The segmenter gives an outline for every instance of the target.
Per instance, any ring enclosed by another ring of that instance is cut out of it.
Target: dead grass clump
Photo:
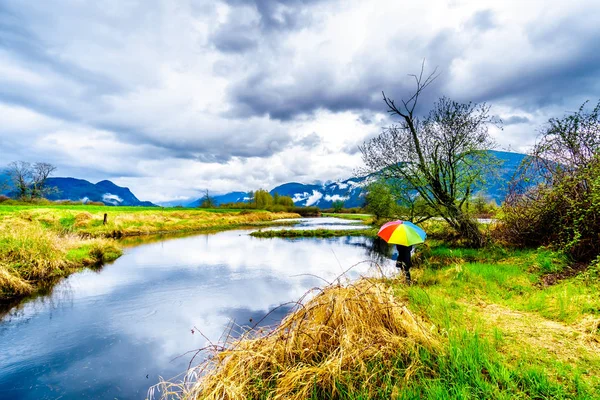
[[[381,376],[392,369],[392,363],[402,359],[405,366],[404,376],[399,377],[400,382],[406,382],[419,365],[418,350],[423,347],[433,351],[440,350],[438,341],[421,319],[413,314],[395,297],[389,284],[381,280],[362,279],[348,286],[335,285],[324,288],[319,294],[285,318],[277,328],[266,334],[251,332],[232,342],[224,345],[225,350],[215,352],[204,363],[188,372],[188,377],[201,377],[195,383],[179,384],[164,383],[158,386],[163,398],[208,399],[307,399],[317,393],[327,393],[328,398],[339,398],[339,385],[342,381],[347,390],[359,389],[375,395],[382,384]]]
[[[0,299],[23,296],[35,292],[38,287],[48,284],[85,266],[98,265],[115,259],[122,253],[116,242],[108,239],[86,239],[74,234],[60,234],[44,227],[35,221],[19,218],[9,220],[0,220]]]
[[[30,294],[33,292],[33,288],[31,284],[21,278],[16,274],[11,271],[12,269],[7,265],[1,262],[0,263],[0,299],[4,297],[13,296],[22,296]]]
[[[75,221],[74,226],[77,227],[82,227],[87,226],[88,223],[93,219],[93,215],[91,213],[87,212],[83,212],[75,215]]]
[[[64,259],[65,251],[58,236],[54,233],[41,227],[40,225],[20,220],[15,220],[10,225],[6,224],[0,224],[0,258],[4,264],[16,266],[20,276],[27,280],[40,278],[46,276],[54,270],[61,267]]]

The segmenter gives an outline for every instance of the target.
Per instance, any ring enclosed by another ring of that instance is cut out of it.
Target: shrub
[[[376,181],[368,185],[366,198],[367,208],[377,219],[388,218],[392,217],[396,211],[396,200],[389,186],[385,181],[381,180],[382,181]]]
[[[600,255],[600,102],[593,111],[587,112],[583,105],[578,112],[559,119],[551,119],[547,128],[522,167],[520,173],[513,182],[511,190],[502,209],[502,222],[494,233],[501,239],[512,244],[527,246],[552,245],[565,251],[576,260],[589,261]],[[534,187],[526,184],[533,181],[539,184]]]
[[[295,213],[302,215],[300,216],[304,217],[317,217],[321,215],[321,210],[317,207],[295,207],[289,211]]]

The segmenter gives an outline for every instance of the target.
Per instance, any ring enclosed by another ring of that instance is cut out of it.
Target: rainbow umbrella
[[[385,224],[379,229],[378,236],[380,237],[390,244],[398,244],[408,246],[424,242],[426,238],[426,234],[425,231],[413,223],[406,221],[396,220],[398,221],[392,221]]]

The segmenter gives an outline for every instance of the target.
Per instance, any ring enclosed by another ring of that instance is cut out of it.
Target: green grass
[[[562,254],[545,249],[514,250],[497,247],[478,250],[451,247],[435,242],[423,251],[420,267],[414,274],[417,284],[413,286],[397,285],[397,295],[406,300],[412,310],[429,318],[443,335],[448,337],[448,363],[438,364],[431,368],[437,372],[432,381],[424,376],[400,398],[592,398],[600,398],[600,281],[583,281],[577,277],[567,278],[547,287],[542,284],[545,274],[559,272],[568,267],[569,262]],[[454,370],[476,371],[474,376],[454,374]],[[475,365],[464,365],[470,359]]]
[[[481,249],[453,248],[435,240],[418,255],[420,266],[413,274],[417,284],[408,287],[400,281],[394,284],[396,295],[405,301],[411,310],[427,319],[442,338],[446,338],[443,352],[432,352],[423,348],[419,350],[420,366],[409,372],[404,353],[392,361],[394,368],[381,369],[388,361],[382,360],[372,368],[379,386],[378,398],[407,399],[600,399],[600,281],[585,282],[574,276],[547,287],[541,285],[544,274],[560,272],[568,266],[568,260],[561,254],[545,249],[516,250],[497,247]],[[373,387],[358,384],[349,376],[337,382],[341,395],[335,399],[366,399]],[[332,398],[325,393],[316,393],[312,398]]]
[[[362,221],[366,223],[371,223],[373,220],[373,216],[368,214],[362,214],[340,213],[322,213],[323,218],[324,217],[333,217],[343,219],[359,221]]]

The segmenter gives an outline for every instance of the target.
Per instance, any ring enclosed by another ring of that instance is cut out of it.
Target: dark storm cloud
[[[503,123],[505,126],[518,124],[529,123],[530,119],[526,117],[520,116],[510,116],[510,117],[502,119]]]
[[[299,146],[303,147],[307,149],[312,149],[322,144],[322,140],[320,136],[315,132],[314,132],[299,140],[295,141],[294,145],[295,144]]]
[[[296,29],[302,26],[310,20],[309,7],[313,4],[326,1],[327,0],[225,0],[225,2],[231,6],[243,6],[250,7],[255,10],[260,16],[260,24],[263,30],[269,31],[272,30],[287,30]]]
[[[148,158],[155,159],[176,158],[180,159],[195,160],[208,163],[218,163],[223,164],[228,162],[233,158],[244,158],[253,157],[266,158],[281,151],[293,142],[292,136],[287,132],[276,130],[269,132],[262,132],[258,135],[233,129],[229,131],[226,126],[218,132],[208,135],[204,132],[199,132],[181,137],[169,134],[168,132],[151,134],[140,130],[136,127],[122,124],[102,124],[102,129],[117,133],[120,142],[134,144],[142,142],[157,149],[158,153],[153,156],[149,154]]]
[[[357,119],[357,121],[361,122],[363,124],[367,125],[372,123],[373,122],[371,118],[368,116],[364,114],[361,114]]]
[[[528,111],[563,103],[573,96],[593,96],[600,81],[600,32],[593,23],[594,13],[563,16],[552,22],[545,21],[542,15],[524,31],[535,48],[536,54],[531,56],[530,62],[518,67],[511,66],[510,54],[502,54],[496,63],[488,61],[475,67],[471,80],[474,84],[465,89],[459,88],[449,93],[447,87],[451,82],[450,67],[455,61],[464,58],[465,44],[460,29],[443,29],[425,42],[408,38],[390,38],[389,55],[404,51],[408,45],[414,49],[414,63],[398,65],[392,56],[371,63],[367,57],[354,68],[361,72],[356,79],[348,79],[332,70],[315,69],[312,73],[303,74],[291,82],[281,83],[276,72],[285,73],[285,66],[281,65],[282,70],[266,69],[234,84],[230,91],[231,98],[244,115],[268,115],[272,118],[285,121],[323,109],[334,112],[367,110],[385,111],[380,94],[382,90],[398,101],[413,92],[414,82],[405,79],[407,74],[419,72],[419,61],[425,58],[427,62],[426,73],[439,66],[440,77],[421,97],[421,111],[426,110],[440,95],[450,95],[460,101],[495,102],[500,101]],[[502,27],[491,10],[483,10],[475,13],[466,23],[467,27],[483,32]],[[483,41],[481,46],[492,53],[496,43]],[[561,57],[552,57],[557,52]],[[388,71],[399,71],[395,75]],[[520,43],[524,50],[526,43]],[[523,49],[514,49],[517,53]]]
[[[466,25],[467,27],[482,31],[486,31],[495,27],[496,27],[495,17],[492,10],[482,10],[477,12],[467,21]]]
[[[268,73],[261,73],[246,81],[240,82],[232,88],[232,99],[240,108],[244,115],[268,115],[274,119],[286,121],[292,119],[301,114],[309,114],[318,109],[324,109],[334,112],[339,112],[351,110],[381,109],[381,87],[376,85],[374,77],[366,75],[356,86],[350,85],[343,87],[336,86],[336,78],[328,71],[314,72],[310,77],[291,84],[283,84],[274,82],[273,77]]]
[[[490,101],[501,100],[508,101],[515,107],[530,111],[556,104],[564,104],[570,97],[587,96],[598,96],[593,92],[598,89],[598,83],[600,79],[600,32],[591,37],[580,39],[581,43],[578,48],[568,53],[568,57],[549,63],[534,63],[508,76],[504,79],[496,81],[494,86],[488,90],[478,94],[476,101]]]
[[[217,49],[223,52],[230,53],[228,52],[237,53],[244,52],[257,46],[257,39],[249,35],[248,27],[240,26],[233,26],[226,25],[219,29],[212,37],[212,41]]]
[[[497,77],[487,89],[475,94],[474,100],[481,101],[503,100],[515,107],[530,111],[539,110],[540,108],[567,103],[570,98],[579,97],[587,98],[594,97],[599,88],[600,76],[600,33],[597,28],[596,13],[564,15],[549,21],[542,16],[525,27],[525,34],[535,52],[530,62],[518,68],[511,68],[510,62],[499,62],[497,66],[489,65],[478,71],[482,76],[473,78],[483,80],[492,76]],[[504,54],[503,57],[510,59],[511,54]],[[518,58],[523,55],[517,53]]]

